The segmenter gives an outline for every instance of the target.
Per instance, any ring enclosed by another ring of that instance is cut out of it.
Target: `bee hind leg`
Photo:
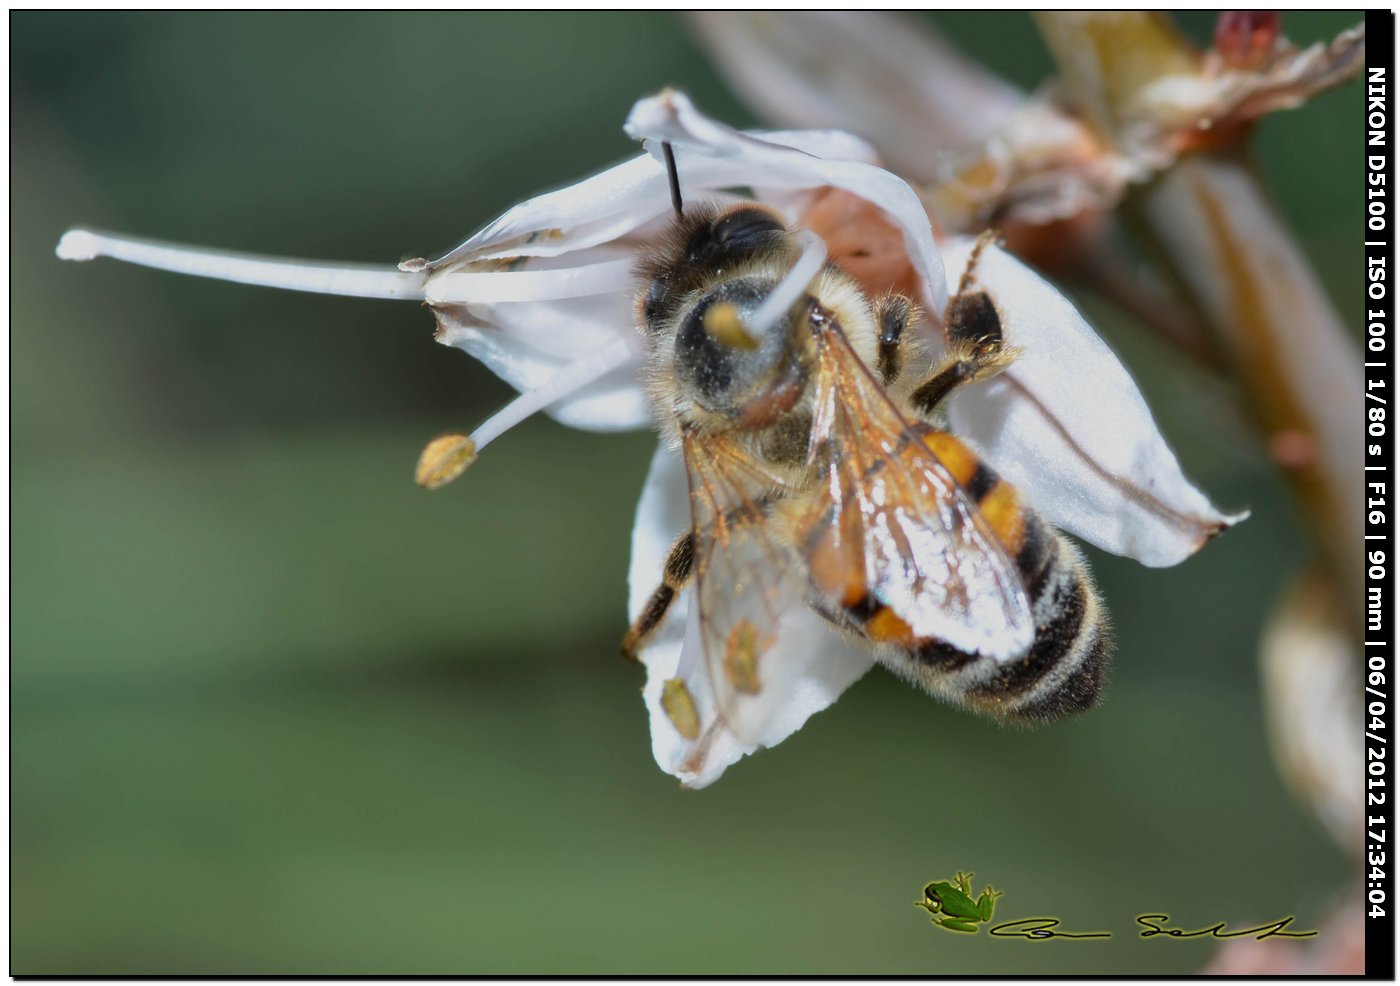
[[[694,532],[686,532],[674,543],[663,568],[662,581],[642,609],[636,621],[629,629],[624,637],[621,647],[622,656],[630,660],[636,660],[641,647],[661,623],[677,593],[688,585],[693,574],[694,552]]]

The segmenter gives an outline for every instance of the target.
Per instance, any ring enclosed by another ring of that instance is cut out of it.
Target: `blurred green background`
[[[1211,944],[1137,940],[1134,914],[1163,910],[1190,927],[1289,915],[1314,928],[1349,871],[1344,857],[1283,789],[1269,758],[1256,675],[1256,640],[1270,606],[1306,557],[1294,509],[1220,384],[1097,305],[1087,309],[1136,373],[1187,470],[1223,507],[1252,506],[1254,517],[1179,569],[1153,570],[1090,551],[1117,628],[1120,655],[1106,704],[1080,721],[1019,733],[958,713],[876,671],[784,745],[741,763],[711,790],[684,793],[651,762],[638,669],[618,660],[631,515],[654,439],[577,433],[537,417],[492,447],[464,481],[431,496],[410,481],[419,448],[441,430],[472,428],[510,392],[462,354],[433,344],[429,314],[415,305],[283,294],[103,263],[61,264],[52,247],[70,223],[273,254],[389,262],[450,247],[510,204],[634,152],[619,127],[634,98],[673,83],[718,117],[748,126],[755,119],[721,83],[679,21],[661,14],[12,14],[12,973],[1175,973],[1200,968]],[[1261,126],[1260,155],[1282,205],[1349,320],[1359,314],[1361,103],[1357,84]],[[911,906],[920,886],[962,868],[1006,891],[997,916],[1061,915],[1069,930],[1112,930],[1113,941],[1032,943],[953,936]],[[1028,88],[1045,79],[1051,65],[1025,15],[959,14],[936,22],[968,51]],[[1287,14],[1286,28],[1301,43],[1330,36],[1348,16]],[[1211,18],[1193,14],[1187,28],[1203,37]]]

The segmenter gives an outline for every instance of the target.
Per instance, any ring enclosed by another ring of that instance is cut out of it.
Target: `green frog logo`
[[[915,906],[925,909],[932,915],[932,923],[955,932],[975,934],[979,925],[990,921],[994,913],[996,901],[1003,894],[989,885],[974,900],[971,882],[973,874],[959,871],[952,882],[937,881],[927,884],[923,891],[923,899],[915,902]]]

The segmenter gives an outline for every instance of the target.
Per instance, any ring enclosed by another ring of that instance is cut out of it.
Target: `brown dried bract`
[[[831,261],[857,281],[868,295],[878,297],[893,291],[911,297],[920,297],[918,279],[900,231],[874,204],[849,192],[831,187],[820,190],[799,223],[819,235],[827,245]]]

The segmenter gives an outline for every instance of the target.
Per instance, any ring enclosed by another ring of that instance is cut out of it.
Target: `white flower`
[[[936,245],[924,207],[906,183],[878,166],[868,144],[834,130],[740,133],[700,114],[682,94],[667,92],[635,104],[625,128],[648,152],[574,185],[519,204],[444,257],[387,268],[329,265],[228,255],[76,230],[64,235],[57,252],[68,260],[108,256],[178,271],[302,290],[427,301],[438,319],[440,342],[464,348],[521,392],[519,398],[473,433],[473,453],[539,409],[574,427],[600,431],[654,426],[640,378],[644,341],[635,324],[634,257],[663,227],[673,210],[660,142],[672,144],[685,196],[721,199],[757,198],[799,225],[821,196],[834,187],[873,207],[895,230],[932,328],[966,262],[970,242]],[[984,252],[978,278],[1002,311],[1006,340],[1025,354],[1001,376],[957,395],[949,407],[950,422],[1052,523],[1102,548],[1154,565],[1175,565],[1235,518],[1223,516],[1186,480],[1126,370],[1056,289],[1002,251]],[[871,665],[870,655],[840,637],[811,611],[789,614],[782,627],[783,678],[767,681],[757,744],[742,743],[718,723],[695,643],[687,589],[642,652],[655,757],[662,768],[695,788],[710,783],[731,763],[757,747],[775,745],[832,701]],[[630,575],[629,615],[634,619],[658,583],[667,548],[690,524],[685,478],[677,454],[663,446],[657,451],[637,510]],[[660,705],[663,681],[683,679],[701,717],[703,746],[682,739]]]

